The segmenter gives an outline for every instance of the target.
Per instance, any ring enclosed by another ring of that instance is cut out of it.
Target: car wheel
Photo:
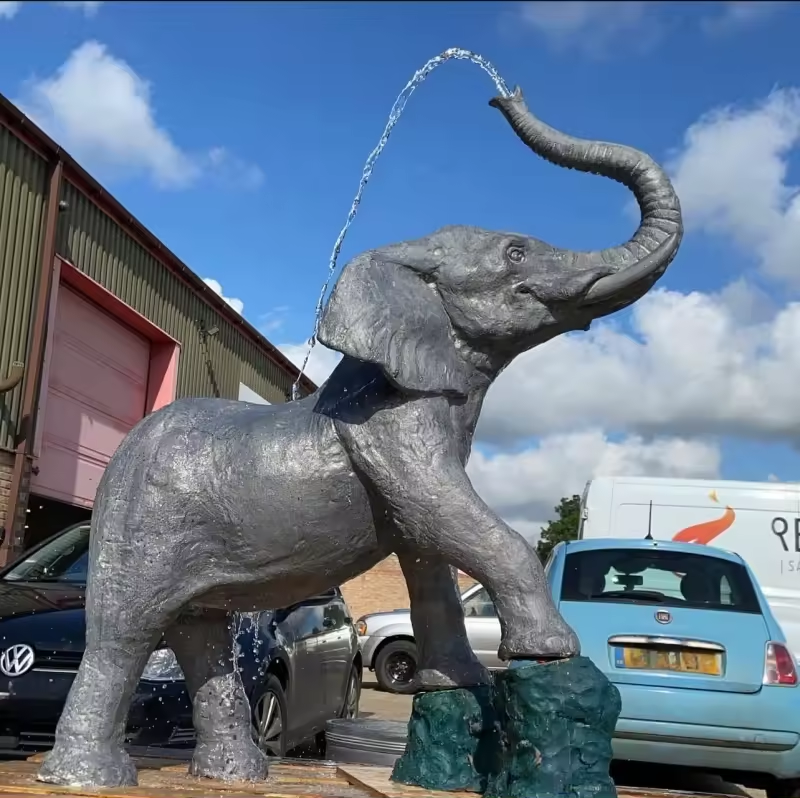
[[[349,677],[343,707],[339,717],[347,719],[353,719],[358,717],[359,713],[361,690],[361,673],[359,668],[354,663]]]
[[[767,787],[766,792],[767,798],[800,798],[800,779],[789,779],[785,780],[777,780],[772,784]]]
[[[413,642],[406,640],[396,640],[386,644],[379,652],[375,664],[376,678],[380,687],[384,690],[396,693],[413,693],[412,681],[416,673],[417,665],[417,651],[416,646]]]
[[[286,734],[288,725],[285,693],[281,684],[277,677],[272,674],[268,674],[261,689],[253,702],[252,713],[252,725],[253,739],[261,750],[270,757],[284,757],[286,752]]]

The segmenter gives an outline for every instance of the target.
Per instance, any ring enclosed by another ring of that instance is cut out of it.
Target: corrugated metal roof
[[[79,189],[166,267],[181,277],[203,301],[240,330],[271,358],[279,366],[295,380],[300,370],[252,325],[237,313],[196,274],[112,196],[74,159],[9,101],[4,95],[0,94],[0,122],[50,162],[59,159],[63,161],[65,178]],[[304,392],[311,393],[318,387],[304,374],[301,385]]]

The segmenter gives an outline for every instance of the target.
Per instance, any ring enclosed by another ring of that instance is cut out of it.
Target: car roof
[[[720,559],[739,564],[745,562],[738,554],[718,548],[699,544],[677,542],[668,540],[601,538],[567,541],[565,548],[566,553],[595,550],[618,549],[640,550],[657,549],[678,553],[693,554]]]

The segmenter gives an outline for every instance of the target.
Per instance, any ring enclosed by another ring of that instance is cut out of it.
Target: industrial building
[[[0,526],[0,565],[68,524],[89,517],[100,475],[120,440],[143,416],[183,396],[211,396],[274,403],[287,401],[299,370],[133,217],[77,163],[12,104],[0,94]],[[306,377],[301,384],[303,395],[316,389]]]

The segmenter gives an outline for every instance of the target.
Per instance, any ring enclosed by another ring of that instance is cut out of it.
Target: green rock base
[[[419,693],[414,696],[408,727],[408,736],[404,754],[395,764],[391,777],[392,781],[433,790],[484,792],[490,778],[497,776],[499,763],[499,734],[493,702],[492,689],[488,686],[460,688]]]
[[[541,664],[516,662],[495,677],[495,703],[503,731],[501,771],[490,779],[486,793],[486,798],[617,798],[616,789],[609,773],[612,756],[611,741],[621,707],[620,693],[587,657],[577,657]]]

